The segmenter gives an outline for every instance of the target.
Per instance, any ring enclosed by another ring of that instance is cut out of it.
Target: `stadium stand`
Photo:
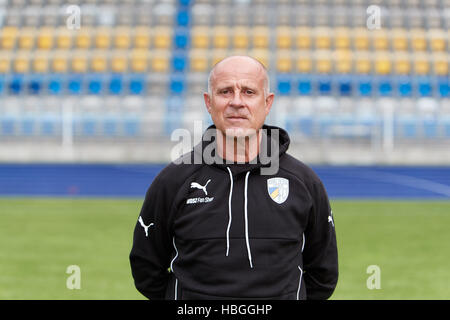
[[[208,116],[202,105],[201,94],[205,91],[208,71],[219,59],[232,54],[249,54],[259,59],[270,71],[272,89],[278,96],[271,119],[276,124],[287,128],[293,136],[319,139],[337,137],[369,139],[385,125],[385,110],[393,108],[395,139],[450,139],[449,76],[450,50],[450,0],[385,1],[351,0],[287,0],[283,1],[261,0],[211,1],[197,0],[91,0],[73,1],[51,0],[0,0],[0,137],[57,137],[63,133],[62,107],[66,101],[73,101],[71,124],[75,137],[168,137],[173,129],[199,119],[207,123]],[[370,29],[367,25],[367,7],[377,4],[381,9],[381,28]],[[79,28],[74,24],[73,13],[68,11],[68,5],[80,6]]]

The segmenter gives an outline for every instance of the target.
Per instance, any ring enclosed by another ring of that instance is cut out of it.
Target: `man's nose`
[[[243,106],[243,101],[241,96],[240,91],[236,90],[232,98],[229,103],[229,105],[235,107],[239,107]]]

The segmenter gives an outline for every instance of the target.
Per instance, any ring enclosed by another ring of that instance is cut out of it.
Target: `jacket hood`
[[[224,159],[216,153],[216,126],[212,125],[208,127],[202,136],[202,141],[195,146],[193,152],[194,159],[202,159],[202,163],[204,163],[212,165],[226,171],[230,168],[234,175],[238,174],[245,171],[251,171],[260,168],[264,168],[273,166],[274,162],[278,162],[281,156],[285,154],[289,147],[290,141],[289,135],[284,129],[274,126],[264,124],[262,128],[262,137],[260,147],[260,152],[257,157],[249,162],[244,163],[234,162]]]

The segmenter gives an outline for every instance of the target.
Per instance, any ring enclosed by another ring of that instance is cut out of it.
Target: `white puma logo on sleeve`
[[[154,225],[154,223],[151,223],[147,226],[145,225],[141,216],[139,216],[139,220],[138,220],[140,224],[144,229],[145,231],[146,237],[148,237],[148,228]]]

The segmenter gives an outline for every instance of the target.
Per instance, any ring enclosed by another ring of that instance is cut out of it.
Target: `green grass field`
[[[140,210],[141,200],[24,198],[11,199],[3,198],[0,203],[0,299],[144,299],[134,288],[129,265],[128,256],[131,246],[133,229]],[[450,201],[332,201],[339,249],[340,276],[338,285],[332,299],[450,299]],[[81,269],[81,290],[69,290],[66,286],[67,275],[66,270],[69,265],[78,265]],[[369,276],[366,272],[368,265],[378,265],[381,271],[381,289],[369,290],[365,283]]]

